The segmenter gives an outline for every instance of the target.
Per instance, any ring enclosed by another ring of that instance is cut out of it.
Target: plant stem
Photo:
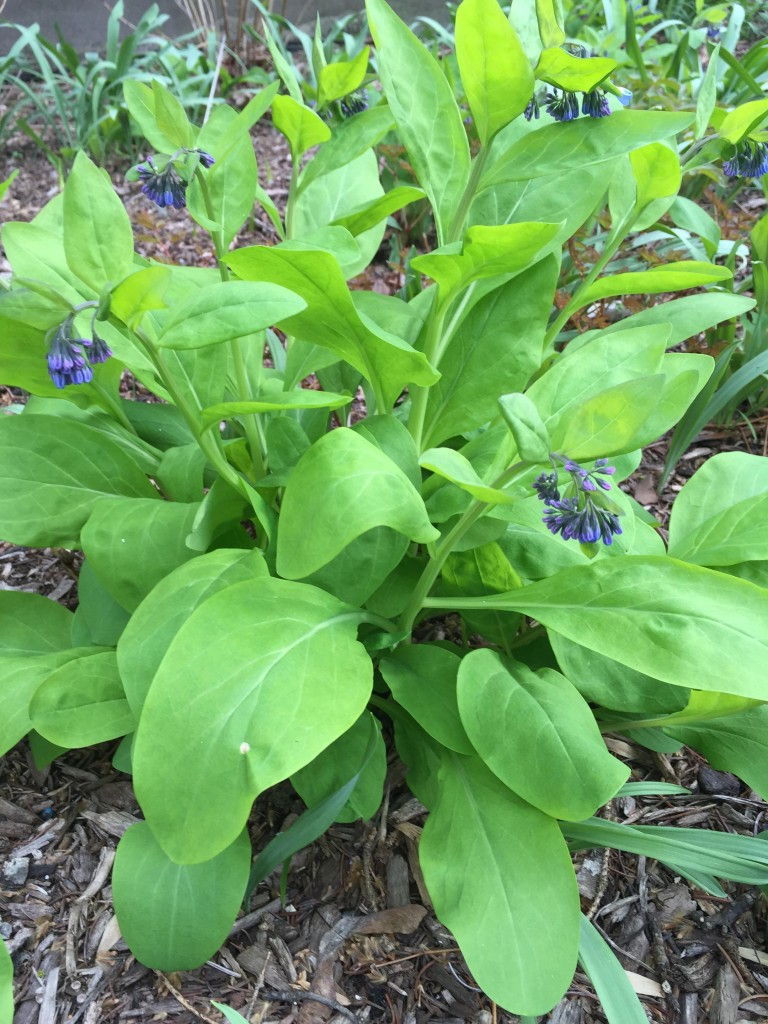
[[[462,237],[464,225],[472,202],[475,196],[477,188],[490,152],[490,144],[485,144],[479,151],[472,164],[470,175],[455,215],[443,244],[447,244],[458,240]]]
[[[243,416],[241,420],[247,439],[254,469],[254,482],[266,475],[265,453],[262,444],[261,432],[256,422],[257,414]],[[233,338],[230,343],[230,348],[235,374],[237,390],[236,398],[240,401],[247,401],[253,398],[247,376],[240,338]],[[226,282],[231,278],[226,264],[223,240],[223,232],[210,231],[221,279]],[[215,220],[213,206],[205,176],[198,165],[195,173],[201,188],[207,215],[212,222]]]
[[[411,397],[411,408],[407,425],[416,445],[417,450],[420,454],[422,450],[423,431],[427,408],[429,392],[429,387],[410,385],[409,390]],[[447,304],[441,301],[438,295],[438,306],[430,316],[423,351],[428,362],[437,368],[434,360],[440,346],[442,328],[447,310]]]
[[[423,607],[434,607],[427,595],[434,584],[446,560],[461,539],[478,519],[486,512],[490,503],[475,500],[468,508],[449,532],[438,543],[434,554],[425,568],[414,589],[412,596],[401,616],[398,625],[404,631],[410,631],[417,615]],[[490,485],[498,489],[509,483],[518,475],[528,469],[528,462],[518,462],[509,467]],[[456,601],[451,600],[444,607],[457,607]],[[463,606],[464,600],[473,600],[458,598],[459,606]],[[486,600],[481,598],[474,600]]]
[[[101,396],[114,414],[116,418],[125,429],[138,437],[137,431],[126,415],[120,404],[119,399],[112,395],[101,384],[92,379],[91,385]],[[148,447],[155,454],[157,454],[155,449]]]
[[[166,367],[163,355],[151,339],[143,331],[136,329],[135,336],[139,339],[157,371],[164,386],[182,415],[200,448],[222,477],[250,503],[250,497],[240,476],[230,464],[210,433],[201,429],[200,418],[200,405],[193,406],[177,387],[173,376]]]
[[[584,305],[582,298],[586,290],[590,287],[614,256],[630,232],[632,225],[637,218],[637,211],[633,208],[621,223],[617,223],[613,237],[606,241],[602,254],[585,278],[566,303],[545,335],[543,347],[545,355],[569,320],[572,314]]]
[[[291,177],[286,205],[285,220],[285,235],[287,240],[293,238],[294,231],[295,205],[298,197],[297,194],[298,181],[300,170],[300,159],[292,155],[292,164]]]
[[[583,305],[581,297],[585,291],[596,279],[615,254],[628,232],[619,231],[614,239],[607,242],[602,254],[586,277],[582,280],[565,306],[546,333],[544,338],[543,349],[545,355],[573,313]]]

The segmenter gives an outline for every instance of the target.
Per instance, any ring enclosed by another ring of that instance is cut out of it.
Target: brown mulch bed
[[[113,745],[71,752],[39,772],[24,742],[0,761],[0,930],[13,954],[17,983],[17,1024],[221,1021],[212,999],[239,1009],[249,1020],[339,1024],[346,1019],[397,1024],[514,1022],[479,992],[451,936],[436,920],[418,868],[417,845],[425,811],[404,786],[402,765],[391,762],[385,806],[373,823],[334,826],[321,840],[292,859],[284,905],[280,899],[278,874],[260,887],[217,956],[199,970],[164,976],[137,963],[120,939],[112,909],[109,873],[117,839],[140,815],[129,779],[111,766]],[[578,861],[582,905],[641,985],[649,1018],[661,1024],[735,1024],[768,1018],[768,955],[763,967],[756,953],[765,945],[766,910],[759,890],[729,885],[730,901],[710,897],[654,861],[614,851],[583,854]],[[623,739],[608,738],[612,751],[632,765],[634,780],[661,779],[690,787],[690,797],[615,799],[603,813],[617,821],[711,828],[753,835],[763,827],[767,803],[732,776],[714,771],[690,750],[671,756],[653,754]],[[704,430],[661,493],[657,488],[666,442],[650,446],[631,485],[636,498],[665,521],[676,492],[699,464],[716,451],[737,449],[767,454],[768,415],[747,424]],[[214,257],[205,236],[183,212],[158,211],[121,177],[124,167],[111,170],[132,219],[139,251],[160,260],[211,265]],[[74,607],[78,558],[70,552],[24,549],[0,543],[0,587],[37,592]],[[0,181],[17,165],[21,171],[3,208],[3,220],[28,219],[58,190],[57,176],[25,139],[17,139],[0,157]],[[290,786],[284,784],[257,801],[249,826],[256,851],[304,809]],[[289,174],[287,153],[267,127],[255,135],[261,182],[279,206],[285,199]],[[592,1024],[605,1020],[586,978],[578,972],[565,999],[547,1018],[551,1024]],[[235,244],[276,241],[270,223],[257,213]],[[381,261],[368,275],[367,287],[390,290],[397,275]],[[20,400],[20,393],[0,386],[0,405]],[[302,999],[307,993],[324,997],[326,1002]]]

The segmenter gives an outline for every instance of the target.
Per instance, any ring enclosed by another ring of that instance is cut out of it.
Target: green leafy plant
[[[61,172],[69,166],[78,150],[85,149],[102,162],[109,152],[132,153],[134,136],[127,109],[123,102],[123,84],[127,81],[158,81],[172,88],[187,110],[200,110],[207,104],[215,72],[196,47],[191,54],[182,38],[174,42],[157,34],[167,19],[155,3],[147,10],[134,29],[120,41],[123,0],[117,0],[110,13],[104,54],[78,53],[58,28],[58,41],[47,40],[36,25],[7,25],[18,32],[18,39],[0,60],[0,89],[12,87],[19,95],[0,120],[0,133],[16,130],[25,132]]]
[[[372,817],[379,807],[387,764],[380,719],[389,718],[411,790],[428,809],[419,856],[435,912],[454,933],[479,984],[497,1003],[525,1017],[545,1013],[562,997],[580,958],[615,1024],[641,1018],[640,1006],[592,926],[581,917],[571,853],[602,845],[658,858],[711,893],[724,894],[718,878],[768,885],[768,846],[759,839],[705,831],[621,825],[595,816],[625,785],[630,769],[609,753],[602,736],[619,731],[648,746],[690,744],[761,792],[768,791],[766,733],[768,627],[766,461],[736,452],[714,457],[685,485],[674,507],[666,546],[655,521],[618,486],[638,465],[642,448],[676,424],[714,371],[709,356],[673,351],[687,338],[744,312],[751,302],[728,291],[731,270],[694,258],[616,274],[604,272],[626,238],[656,221],[676,200],[681,174],[674,138],[693,123],[694,113],[620,109],[610,58],[581,58],[569,49],[554,4],[514,4],[512,24],[494,0],[463,0],[456,21],[457,64],[472,116],[472,147],[453,87],[430,53],[382,0],[368,0],[383,102],[328,124],[295,93],[266,89],[238,113],[222,104],[199,130],[161,84],[125,83],[125,103],[157,155],[133,173],[157,206],[186,209],[214,240],[217,270],[158,264],[134,254],[130,222],[106,174],[80,153],[63,190],[31,223],[6,224],[2,237],[14,277],[0,301],[0,376],[32,394],[22,412],[0,419],[0,534],[16,544],[83,551],[76,613],[35,595],[0,590],[1,749],[27,736],[39,760],[57,750],[121,738],[114,762],[131,773],[146,820],[129,828],[118,845],[112,887],[120,929],[137,959],[161,971],[192,968],[212,955],[255,886],[333,822]],[[409,301],[348,286],[377,253],[389,214],[426,195],[433,210],[437,247],[410,260],[425,284]],[[249,130],[271,105],[273,125],[290,143],[293,173],[284,216],[261,191]],[[304,815],[252,857],[247,825],[254,799],[287,778],[308,806]],[[562,343],[572,313],[611,296],[664,294],[706,288]],[[605,206],[611,226],[598,259],[554,306],[564,245]],[[420,185],[383,191],[373,148],[395,126]],[[258,200],[283,239],[278,245],[229,248]],[[440,644],[424,640],[423,619],[459,614],[462,630]],[[125,368],[161,401],[128,401],[118,389]],[[350,416],[361,388],[367,414]]]

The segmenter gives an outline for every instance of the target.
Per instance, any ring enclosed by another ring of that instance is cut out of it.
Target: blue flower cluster
[[[611,113],[606,94],[601,88],[596,88],[583,94],[581,105],[576,93],[565,90],[558,90],[548,91],[545,96],[544,103],[547,112],[557,121],[566,122],[571,121],[578,117],[580,112],[585,115],[595,118],[608,117]],[[524,112],[524,117],[529,121],[533,118],[538,119],[540,115],[540,108],[537,100],[534,96],[529,102]]]
[[[609,466],[606,459],[597,459],[591,472],[574,461],[565,459],[562,468],[571,475],[570,495],[563,497],[560,492],[557,472],[541,473],[532,485],[540,500],[545,502],[543,522],[554,535],[560,534],[565,540],[574,539],[582,543],[592,543],[602,540],[604,544],[611,545],[614,536],[622,533],[617,514],[604,507],[596,499],[598,490],[609,491],[612,485],[602,477],[614,475],[615,467]]]
[[[340,107],[342,115],[347,118],[364,111],[368,108],[368,97],[365,90],[358,90],[341,100]]]
[[[170,207],[181,209],[186,206],[186,189],[189,182],[180,176],[174,164],[174,158],[169,159],[164,169],[157,169],[151,156],[137,167],[138,178],[142,183],[142,192],[161,208]],[[213,156],[201,149],[180,151],[186,154],[197,154],[203,167],[207,169],[215,162]]]
[[[92,366],[106,361],[112,354],[105,341],[93,331],[93,338],[78,338],[73,336],[74,313],[55,329],[49,342],[49,349],[47,355],[48,372],[56,387],[62,389],[68,385],[89,383],[93,376]]]
[[[760,177],[768,172],[768,144],[747,139],[737,144],[734,156],[723,162],[723,170],[727,177]]]

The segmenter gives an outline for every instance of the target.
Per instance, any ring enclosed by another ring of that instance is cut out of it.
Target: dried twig
[[[260,998],[269,1002],[285,1002],[296,1003],[304,1001],[316,1002],[330,1008],[355,1024],[358,1024],[358,1018],[349,1010],[337,1002],[329,998],[313,992],[289,991],[261,990]]]

